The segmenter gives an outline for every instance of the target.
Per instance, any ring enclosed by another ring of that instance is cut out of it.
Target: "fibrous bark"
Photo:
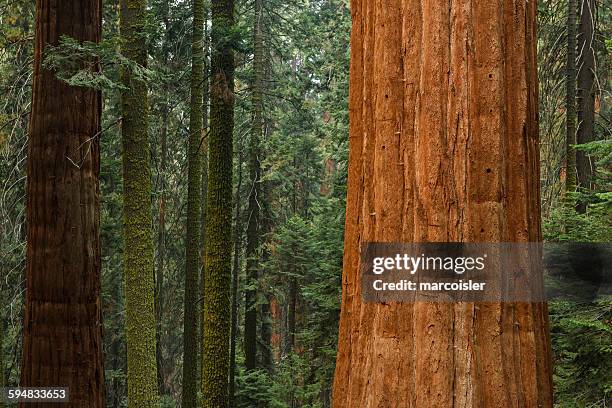
[[[32,104],[28,142],[27,197],[27,255],[24,330],[21,372],[21,387],[69,387],[70,397],[69,407],[105,407],[105,394],[102,343],[102,325],[100,291],[99,178],[100,157],[99,138],[101,118],[101,92],[85,87],[73,87],[56,78],[53,72],[42,67],[43,57],[48,45],[58,46],[61,36],[68,36],[80,41],[100,42],[101,36],[101,0],[70,2],[55,0],[37,0]],[[95,66],[95,61],[82,61],[83,66],[91,64]],[[46,406],[45,402],[28,406]]]
[[[124,262],[127,364],[128,406],[132,408],[144,408],[155,407],[158,402],[156,349],[156,327],[154,297],[155,289],[154,276],[152,224],[150,146],[148,135],[148,95],[146,82],[134,75],[127,68],[122,71],[122,82],[126,89],[122,91],[122,131],[124,196]],[[122,49],[123,55],[142,66],[147,66],[146,27],[146,0],[120,0],[120,10]]]
[[[203,408],[228,408],[229,339],[231,328],[231,309],[230,298],[232,233],[232,172],[234,113],[234,55],[233,50],[234,0],[212,0],[212,19],[211,100],[209,147],[209,171],[207,209],[205,277],[204,334],[202,385]]]
[[[352,0],[352,18],[350,104],[350,153],[341,321],[333,401],[335,407],[552,407],[551,366],[546,304],[538,303],[364,303],[361,298],[360,245],[367,242],[540,242],[538,114],[535,41],[536,3],[524,0],[427,2],[396,0],[383,3],[367,0]]]

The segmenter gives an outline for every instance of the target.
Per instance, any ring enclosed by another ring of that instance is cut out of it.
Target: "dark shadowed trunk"
[[[99,42],[101,38],[101,2],[97,0],[70,2],[55,0],[37,0],[36,5],[36,30],[32,103],[28,143],[27,196],[27,236],[26,303],[21,374],[21,387],[67,387],[71,390],[69,407],[104,407],[105,403],[100,287],[99,191],[101,92],[84,87],[72,87],[57,79],[52,72],[42,68],[42,59],[47,44],[58,45],[61,36],[68,36],[81,41]],[[42,406],[46,404],[30,404],[27,406]]]
[[[595,52],[594,47],[595,25],[595,0],[581,0],[581,8],[578,38],[578,51],[579,55],[578,62],[577,93],[577,117],[578,121],[576,139],[576,144],[583,144],[595,140],[594,134],[595,128]],[[593,188],[592,179],[594,171],[593,164],[585,152],[578,150],[576,154],[577,183],[580,188],[589,190]],[[586,204],[582,200],[576,205],[579,212],[586,212]]]
[[[259,264],[260,227],[261,185],[261,152],[260,143],[263,131],[263,78],[264,74],[263,23],[263,0],[255,0],[254,7],[253,48],[254,52],[253,63],[252,99],[252,119],[251,138],[249,148],[249,171],[250,179],[249,188],[248,217],[246,252],[246,269],[247,273],[245,301],[244,347],[245,351],[245,366],[247,370],[253,370],[257,368],[257,318],[258,311],[256,305]]]
[[[565,75],[566,91],[565,98],[566,120],[565,166],[565,192],[574,192],[576,183],[576,152],[573,146],[576,144],[576,42],[576,13],[577,9],[576,0],[568,0],[568,5],[566,30],[567,34],[567,49]]]

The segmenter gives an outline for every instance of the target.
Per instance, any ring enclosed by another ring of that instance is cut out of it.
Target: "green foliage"
[[[555,368],[554,377],[556,388],[556,406],[565,408],[604,407],[612,391],[612,378],[609,374],[612,370],[612,296],[599,298],[591,304],[579,304],[567,301],[556,301],[550,304],[551,330],[552,339],[555,356]]]
[[[551,325],[551,335],[554,354],[555,406],[564,408],[605,407],[612,389],[612,378],[609,374],[612,370],[612,296],[601,296],[588,303],[563,299],[550,301],[549,306]],[[612,154],[612,143],[608,140],[602,140],[576,147],[585,150],[596,163],[596,191],[580,191],[558,208],[552,210],[550,216],[544,220],[543,227],[545,240],[552,242],[589,242],[608,243],[612,241],[612,212],[610,167]],[[577,199],[588,203],[587,211],[583,214],[576,211],[573,204]]]
[[[124,56],[119,50],[120,40],[116,37],[98,43],[82,42],[63,35],[58,46],[46,46],[43,67],[54,71],[58,78],[73,86],[89,87],[102,90],[125,90],[129,88],[120,81],[120,72],[124,70],[128,71],[133,79],[140,81],[153,82],[165,79],[159,73],[143,66],[135,61]]]

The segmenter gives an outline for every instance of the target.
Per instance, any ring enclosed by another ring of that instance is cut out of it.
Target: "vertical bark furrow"
[[[37,0],[36,5],[36,27],[32,103],[28,141],[27,198],[27,256],[24,331],[21,372],[21,387],[68,387],[70,391],[70,407],[104,407],[105,400],[102,342],[102,322],[100,298],[99,181],[100,150],[98,134],[101,122],[101,93],[87,87],[73,87],[58,79],[54,73],[41,67],[47,45],[58,46],[61,36],[68,36],[80,41],[100,42],[101,36],[101,3],[97,0],[76,2],[47,1]],[[95,66],[95,60],[81,62]],[[30,404],[37,407],[45,404]]]
[[[461,0],[426,2],[406,0],[384,3],[373,0],[351,1],[353,18],[350,103],[350,156],[341,323],[337,369],[334,387],[334,406],[387,407],[486,407],[552,406],[550,360],[545,304],[371,304],[362,302],[359,270],[361,245],[368,242],[491,242],[540,241],[537,140],[537,99],[535,67],[535,5],[525,1],[498,0],[490,3]]]

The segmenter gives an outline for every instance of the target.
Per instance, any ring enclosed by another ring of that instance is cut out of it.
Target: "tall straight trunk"
[[[578,125],[576,137],[577,144],[584,144],[594,140],[595,108],[595,52],[594,47],[595,25],[595,0],[581,0],[581,8],[578,41],[579,59],[578,57],[577,98],[578,107],[577,111]],[[576,155],[577,179],[578,184],[582,189],[592,189],[593,164],[583,151],[577,151]],[[578,210],[583,213],[586,209],[585,203],[578,203]]]
[[[156,354],[158,387],[160,395],[166,394],[165,385],[165,378],[161,345],[163,294],[166,247],[166,178],[167,162],[168,154],[167,141],[169,121],[169,111],[170,109],[168,96],[169,92],[169,86],[165,83],[164,88],[165,93],[162,108],[162,117],[160,149],[159,186],[158,231],[157,244],[158,252],[155,284],[156,282],[155,300],[156,322],[157,327],[156,336]],[[164,51],[164,66],[167,66],[169,61],[169,36],[170,32],[169,9],[169,2],[164,3],[164,27],[165,31],[163,47]]]
[[[566,192],[574,192],[576,184],[576,152],[573,146],[576,144],[576,43],[576,15],[577,9],[576,0],[568,0],[567,21],[567,46],[565,74],[566,90],[565,98],[566,118],[565,168],[565,188]]]
[[[210,38],[208,27],[209,15],[209,7],[206,7],[204,21],[204,56],[203,79],[203,106],[202,115],[203,119],[202,128],[203,139],[201,143],[201,226],[200,242],[201,256],[200,281],[200,297],[198,314],[200,315],[198,319],[200,338],[198,342],[199,354],[201,356],[204,338],[204,327],[203,322],[205,279],[204,267],[205,261],[206,225],[207,220],[206,213],[206,207],[208,192],[208,135],[209,113],[208,107],[209,103],[209,90],[210,66],[209,62]],[[201,376],[203,367],[203,359],[199,358],[199,381],[201,381]]]
[[[55,0],[37,0],[32,102],[28,142],[27,187],[27,257],[25,307],[21,372],[21,387],[67,387],[71,390],[69,407],[105,407],[100,286],[101,256],[99,234],[99,177],[100,157],[99,136],[101,121],[101,92],[85,87],[71,87],[55,77],[54,73],[41,67],[46,45],[58,45],[61,36],[68,36],[80,41],[100,42],[101,36],[101,0],[70,2]],[[83,66],[95,61],[83,61]]]
[[[202,138],[203,116],[204,49],[204,0],[193,0],[192,68],[191,75],[191,95],[188,164],[188,185],[186,243],[185,293],[184,304],[184,345],[182,406],[186,408],[195,408],[197,404],[198,350],[198,319],[197,315],[199,290],[199,273],[201,221],[201,154],[200,150]]]
[[[247,274],[245,301],[244,345],[245,353],[245,366],[247,370],[253,370],[257,368],[257,309],[256,305],[257,287],[259,263],[258,255],[260,227],[260,183],[261,173],[260,142],[263,131],[263,86],[264,66],[262,21],[263,15],[263,0],[255,0],[254,6],[255,10],[253,34],[254,48],[252,96],[252,122],[251,137],[249,149],[249,170],[250,176],[246,254]]]
[[[546,303],[366,303],[361,298],[360,245],[366,242],[535,242],[541,241],[539,180],[538,105],[536,66],[536,3],[532,1],[475,1],[437,2],[352,0],[353,24],[351,46],[350,113],[350,151],[341,319],[333,401],[335,407],[552,407],[551,362]]]
[[[152,227],[150,144],[148,134],[148,92],[146,83],[133,75],[127,68],[122,71],[122,81],[126,89],[122,93],[122,127],[124,202],[124,261],[126,328],[128,403],[131,408],[154,407],[158,403],[156,346],[156,332],[154,294],[155,290],[154,277]],[[122,40],[122,54],[142,66],[147,66],[146,29],[146,0],[120,0],[120,28]]]
[[[203,408],[228,408],[229,345],[231,326],[230,286],[231,282],[232,182],[232,172],[234,113],[234,55],[231,38],[234,25],[234,0],[212,0],[212,22],[211,101],[209,144],[209,169],[206,236],[204,331],[202,386]]]
[[[243,154],[242,143],[239,140],[237,165],[238,171],[235,204],[235,218],[233,268],[231,291],[231,302],[232,308],[231,315],[230,356],[229,379],[229,407],[235,407],[235,383],[236,361],[236,349],[238,326],[238,289],[240,269],[240,258],[242,250],[242,243],[243,233],[241,209],[242,176]]]

